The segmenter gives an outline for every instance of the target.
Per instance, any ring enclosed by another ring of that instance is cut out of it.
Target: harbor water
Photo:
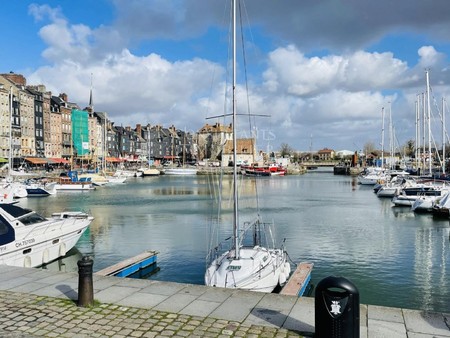
[[[314,263],[312,278],[313,285],[329,275],[342,276],[352,281],[359,290],[361,303],[445,312],[450,312],[450,231],[449,220],[436,220],[429,214],[415,214],[407,207],[393,207],[389,199],[379,199],[370,187],[358,185],[355,177],[334,175],[331,171],[314,170],[304,175],[256,179],[241,178],[239,188],[241,197],[241,220],[254,212],[254,194],[258,192],[260,213],[266,221],[275,221],[274,236],[278,245],[284,240],[291,260],[295,263],[306,261]],[[211,225],[217,216],[218,194],[218,176],[171,176],[131,178],[124,184],[100,187],[90,192],[61,192],[49,197],[21,199],[19,205],[33,209],[44,215],[63,210],[87,210],[96,218],[69,256],[51,264],[47,268],[76,272],[76,263],[84,254],[94,258],[94,272],[148,250],[157,250],[159,271],[147,278],[166,281],[203,284]],[[231,217],[229,194],[225,194],[221,201],[225,221]],[[222,222],[220,235],[224,238],[231,234],[231,229]],[[231,188],[231,177],[225,177],[224,190]]]

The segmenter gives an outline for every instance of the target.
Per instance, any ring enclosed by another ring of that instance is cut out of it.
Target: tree
[[[414,155],[415,151],[415,141],[413,140],[408,140],[405,145],[404,147],[405,155],[410,157]]]
[[[290,156],[293,151],[293,150],[288,144],[284,143],[282,143],[280,149],[280,155],[281,157]]]
[[[374,152],[376,148],[375,147],[373,143],[373,142],[368,141],[370,142],[367,142],[364,146],[364,147],[363,151],[366,156]]]

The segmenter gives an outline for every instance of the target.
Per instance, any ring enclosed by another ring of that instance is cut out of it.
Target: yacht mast
[[[232,0],[232,121],[233,143],[233,213],[233,222],[234,256],[235,260],[240,258],[239,247],[239,239],[238,235],[239,231],[238,216],[238,202],[237,179],[237,158],[236,154],[237,150],[236,129],[236,0]]]
[[[13,113],[13,89],[11,85],[10,90],[10,110],[9,129],[9,159],[8,157],[9,162],[8,169],[8,177],[11,177],[12,167],[13,166],[12,159],[12,133]]]
[[[384,107],[382,107],[382,128],[381,151],[381,168],[384,168],[384,132],[385,126],[384,111]]]
[[[426,86],[427,100],[427,108],[428,128],[428,145],[429,171],[429,175],[432,175],[432,166],[431,145],[431,114],[430,95],[429,74],[428,70],[427,72],[426,70],[426,80],[427,88]]]
[[[446,137],[445,118],[445,99],[443,96],[442,101],[442,147],[443,159],[442,172],[445,176],[446,168],[446,155],[445,151],[446,146],[445,145],[446,141]]]
[[[419,95],[416,95],[417,100],[416,100],[415,104],[416,124],[416,134],[415,141],[416,139],[415,150],[415,160],[416,166],[418,169],[420,162],[419,163],[420,147],[420,121],[419,102],[420,98]]]

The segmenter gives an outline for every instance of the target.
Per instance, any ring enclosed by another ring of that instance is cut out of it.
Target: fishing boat
[[[247,166],[249,165],[241,165],[241,174],[249,176],[258,176],[256,177],[263,176],[285,176],[287,173],[287,169],[284,167],[280,165],[274,164],[268,164],[270,165],[261,166],[253,165]]]
[[[271,234],[266,232],[268,224],[263,222],[258,214],[253,220],[243,223],[243,228],[240,230],[239,217],[237,179],[237,165],[236,104],[236,0],[232,0],[233,44],[232,52],[233,60],[232,108],[233,162],[233,182],[232,186],[233,202],[233,216],[231,225],[233,230],[231,248],[221,253],[221,244],[212,249],[208,257],[211,261],[205,272],[205,284],[208,286],[241,289],[263,292],[272,292],[279,285],[285,283],[290,273],[290,265],[287,259],[287,254],[283,247],[277,249],[263,246],[262,239]],[[250,245],[244,245],[245,236],[248,231],[252,233],[252,240]]]
[[[86,177],[78,178],[78,175],[76,171],[69,171],[68,175],[63,173],[59,177],[55,186],[55,190],[76,191],[86,191],[95,190],[95,187],[90,178]]]
[[[83,212],[64,212],[54,213],[50,218],[46,218],[29,209],[23,208],[13,204],[0,204],[0,264],[22,267],[36,267],[48,263],[65,255],[77,242],[83,233],[91,223],[94,218]]]

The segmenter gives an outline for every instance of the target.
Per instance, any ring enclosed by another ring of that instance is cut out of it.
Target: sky
[[[442,141],[442,99],[450,95],[450,18],[450,0],[378,0],[246,0],[240,2],[238,18],[243,28],[238,28],[237,103],[238,114],[250,114],[255,117],[239,117],[237,126],[239,137],[255,136],[259,150],[278,150],[284,144],[295,150],[306,151],[324,149],[362,151],[368,144],[380,149],[382,145],[403,145],[416,138],[416,102],[419,94],[426,92],[426,70],[429,74],[432,139],[439,145]],[[106,112],[115,125],[158,124],[195,132],[207,123],[230,123],[229,118],[211,118],[230,113],[230,0],[126,0],[28,1],[2,1],[0,16],[2,24],[2,47],[0,51],[0,73],[14,72],[25,75],[28,84],[43,84],[55,95],[67,93],[70,101],[83,108],[88,105],[91,87],[93,91],[94,111]]]

